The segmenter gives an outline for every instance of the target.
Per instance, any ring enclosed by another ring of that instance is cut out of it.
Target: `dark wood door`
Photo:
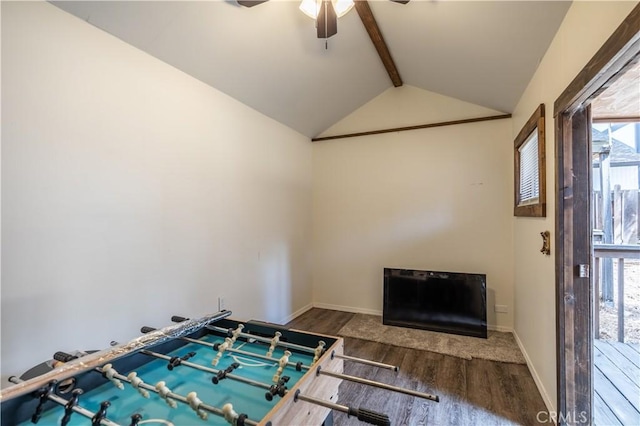
[[[556,138],[556,262],[557,364],[558,424],[592,423],[593,391],[592,327],[593,309],[593,300],[590,275],[592,257],[590,211],[591,131],[590,102],[640,59],[640,4],[638,4],[594,56],[579,73],[554,103],[554,110]]]
[[[590,210],[591,172],[591,126],[590,107],[577,109],[573,114],[566,113],[555,118],[558,136],[557,155],[558,162],[557,174],[557,258],[558,341],[559,419],[559,423],[583,423],[592,417],[593,386],[592,379],[592,336],[593,300],[590,276],[592,253]]]

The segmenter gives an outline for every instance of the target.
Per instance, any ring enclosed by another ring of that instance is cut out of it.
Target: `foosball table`
[[[148,326],[141,327],[142,336],[100,351],[57,352],[50,363],[44,363],[10,380],[14,385],[0,392],[1,422],[2,426],[36,424],[69,426],[80,425],[130,426],[143,425],[186,426],[191,425],[311,425],[332,424],[332,410],[341,411],[366,423],[378,425],[392,424],[387,415],[365,408],[355,408],[338,404],[338,386],[345,380],[407,394],[438,402],[437,396],[343,374],[343,361],[363,363],[397,371],[397,367],[377,362],[344,355],[344,342],[342,338],[297,331],[258,321],[242,322],[230,319],[231,311],[223,311],[194,320],[173,316],[172,320],[178,323],[158,330]]]

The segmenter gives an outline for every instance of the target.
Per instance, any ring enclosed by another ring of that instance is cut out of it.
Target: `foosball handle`
[[[143,334],[149,333],[157,330],[157,329],[152,327],[146,326],[142,326],[140,330]]]
[[[171,317],[171,321],[173,322],[177,322],[177,323],[186,321],[189,319],[181,316],[175,316],[175,315]]]
[[[73,360],[78,358],[78,357],[65,352],[59,351],[55,353],[54,352],[53,358],[54,360],[59,361],[65,363]]]
[[[359,420],[366,423],[381,426],[389,426],[391,425],[389,417],[385,414],[379,413],[366,409],[362,408],[357,408],[349,407],[348,416],[355,416]]]

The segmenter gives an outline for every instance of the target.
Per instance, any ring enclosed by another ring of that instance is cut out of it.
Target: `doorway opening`
[[[599,351],[594,346],[594,325],[596,300],[600,299],[600,289],[596,297],[594,274],[595,270],[593,230],[591,211],[593,186],[592,157],[592,103],[627,72],[637,66],[640,59],[640,5],[636,5],[622,23],[554,103],[554,113],[556,140],[556,272],[557,374],[558,416],[559,424],[573,423],[578,419],[586,419],[590,424],[594,414],[602,404],[602,399],[598,399],[594,390],[594,352]],[[623,420],[622,424],[640,424],[640,417],[631,416],[631,421]],[[597,423],[606,424],[606,420],[600,419]]]
[[[593,407],[594,423],[607,425],[640,424],[640,228],[639,224],[640,196],[640,62],[623,73],[610,87],[593,99],[591,104],[592,114],[591,132],[592,172],[591,213],[593,256],[592,288],[594,293],[593,322]]]

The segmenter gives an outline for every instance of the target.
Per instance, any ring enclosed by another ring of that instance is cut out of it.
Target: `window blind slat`
[[[538,141],[537,134],[535,131],[526,142],[519,147],[520,159],[520,180],[519,205],[537,202],[539,195],[539,181],[538,158]]]

